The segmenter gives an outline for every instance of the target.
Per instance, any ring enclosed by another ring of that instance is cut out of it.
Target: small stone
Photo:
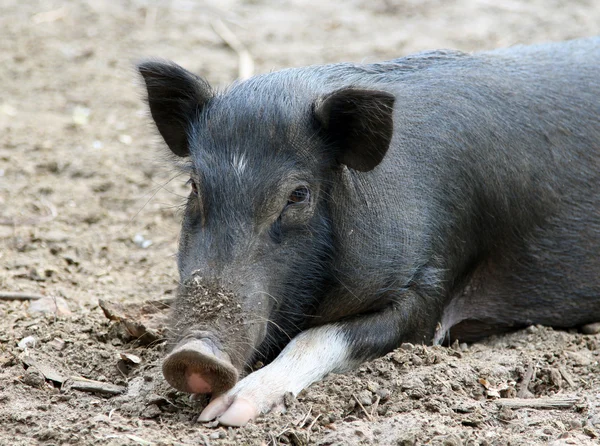
[[[408,356],[406,353],[398,352],[394,352],[391,357],[392,361],[393,361],[398,364],[401,365],[405,364],[408,360]]]
[[[143,249],[146,249],[154,243],[150,240],[146,239],[142,234],[137,234],[133,237],[132,241],[139,247]]]
[[[412,343],[402,343],[400,347],[400,349],[407,351],[413,351],[415,347],[414,346]]]
[[[367,384],[367,389],[371,392],[376,394],[380,387],[378,383],[371,381],[370,380]]]
[[[54,314],[58,316],[69,316],[72,314],[65,299],[61,297],[56,296],[56,297],[47,296],[30,303],[29,309],[29,313],[47,313]]]
[[[125,352],[121,352],[120,355],[121,359],[122,359],[127,362],[134,364],[140,364],[141,362],[141,358],[140,358],[136,355],[129,353]]]
[[[592,438],[597,438],[598,436],[598,432],[593,428],[589,426],[584,426],[583,428],[583,432],[588,436]]]
[[[566,356],[570,359],[576,364],[580,366],[587,366],[591,364],[591,360],[588,358],[583,354],[579,352],[565,351],[565,356]]]
[[[58,351],[63,351],[66,346],[66,342],[60,338],[55,338],[51,341],[47,343],[53,348]]]
[[[155,404],[151,404],[145,407],[141,414],[142,419],[143,418],[149,418],[147,419],[155,418],[161,415],[163,413],[162,412],[159,407]]]
[[[80,106],[76,106],[73,111],[72,116],[73,123],[79,126],[83,126],[87,125],[89,121],[89,117],[91,112],[89,108],[84,107]]]
[[[119,134],[118,140],[122,143],[126,145],[130,145],[133,141],[133,139],[130,135],[126,134],[121,134],[120,136]]]
[[[357,400],[364,406],[370,406],[372,403],[372,394],[368,391],[364,390],[366,391],[361,391],[357,396]]]
[[[41,388],[45,383],[45,377],[37,368],[33,367],[29,367],[22,377],[21,380],[23,383],[31,387],[37,388]]]
[[[150,393],[145,396],[145,400],[146,404],[154,404],[158,406],[164,405],[165,403],[169,403],[165,396],[162,396],[155,393]]]
[[[577,419],[572,420],[568,421],[570,429],[575,429],[573,430],[579,429],[583,428],[581,427],[583,426],[581,421]]]
[[[414,375],[412,376],[407,376],[405,380],[403,380],[402,385],[402,390],[411,389],[421,389],[425,388],[425,385],[423,381],[419,376]]]
[[[411,359],[412,363],[416,366],[419,366],[423,364],[423,359],[416,355],[413,355]]]
[[[35,348],[35,347],[37,343],[37,339],[33,336],[28,336],[24,338],[17,344],[19,349],[24,350],[28,348]]]
[[[375,393],[379,396],[382,401],[385,401],[389,399],[391,395],[391,394],[390,390],[383,388],[380,389]]]

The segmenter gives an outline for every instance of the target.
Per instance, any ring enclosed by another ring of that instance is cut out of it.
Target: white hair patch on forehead
[[[243,173],[246,168],[247,164],[247,160],[245,155],[243,154],[235,154],[233,155],[232,164],[233,168],[237,175],[239,176]]]

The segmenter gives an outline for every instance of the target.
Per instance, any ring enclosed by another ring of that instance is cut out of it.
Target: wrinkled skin
[[[285,70],[240,81],[218,94],[204,80],[169,62],[148,61],[138,65],[148,90],[148,100],[153,119],[173,154],[186,160],[191,187],[182,228],[178,262],[182,285],[173,318],[173,349],[165,360],[164,375],[175,388],[192,393],[212,393],[213,399],[200,416],[201,422],[217,418],[224,425],[242,425],[267,410],[283,410],[285,393],[296,393],[331,372],[342,372],[388,352],[403,342],[436,342],[456,338],[467,341],[532,323],[570,327],[600,320],[600,155],[600,42],[599,38],[555,44],[513,48],[471,55],[450,51],[429,52],[379,64],[363,65],[343,64]],[[245,376],[258,361],[267,365]]]

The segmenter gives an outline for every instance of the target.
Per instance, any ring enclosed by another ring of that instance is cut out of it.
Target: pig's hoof
[[[258,416],[259,412],[258,408],[250,401],[244,398],[238,397],[233,397],[223,395],[214,399],[202,412],[198,419],[199,422],[205,422],[210,421],[218,417],[218,421],[221,425],[238,427],[243,426]]]
[[[177,346],[165,359],[162,366],[163,374],[168,383],[178,390],[192,394],[205,393],[219,394],[233,387],[238,379],[238,371],[231,365],[228,355],[216,348],[211,340],[191,340]]]
[[[236,384],[233,389],[213,399],[200,414],[198,421],[204,422],[216,419],[220,424],[228,426],[242,426],[254,419],[260,414],[274,411],[281,412],[285,411],[285,396],[290,385],[286,380],[290,377],[278,375],[278,369],[273,369],[272,364],[249,375]]]

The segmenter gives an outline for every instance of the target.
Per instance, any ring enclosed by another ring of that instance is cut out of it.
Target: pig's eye
[[[191,178],[188,182],[188,183],[191,187],[192,192],[194,195],[198,195],[198,188],[196,182],[192,179]]]
[[[308,203],[310,199],[310,192],[308,188],[303,186],[297,188],[292,192],[288,198],[288,205],[304,203]]]

